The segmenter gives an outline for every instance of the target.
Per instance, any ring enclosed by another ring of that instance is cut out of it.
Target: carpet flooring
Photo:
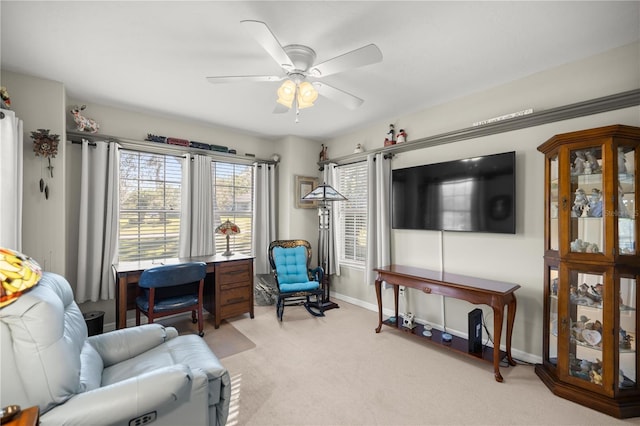
[[[222,321],[219,328],[215,329],[212,318],[205,314],[204,339],[212,350],[220,360],[235,354],[254,348],[256,345],[248,338],[240,332],[231,324],[225,320]],[[157,321],[167,326],[172,326],[176,328],[180,334],[198,334],[198,325],[191,322],[190,315],[182,315]]]
[[[640,418],[619,420],[553,395],[536,375],[533,366],[522,363],[514,367],[500,368],[505,380],[502,384],[494,381],[492,364],[465,357],[421,341],[387,326],[378,335],[374,330],[377,325],[377,313],[337,300],[341,308],[327,311],[325,317],[311,317],[303,307],[286,307],[283,322],[277,320],[274,306],[256,306],[254,320],[247,315],[231,319],[230,324],[256,346],[223,358],[223,364],[230,372],[232,383],[232,399],[228,425],[480,425],[640,425]],[[211,333],[215,339],[217,330]]]

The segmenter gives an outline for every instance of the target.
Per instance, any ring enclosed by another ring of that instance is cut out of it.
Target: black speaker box
[[[482,309],[477,308],[469,312],[468,317],[468,349],[470,353],[482,353]]]

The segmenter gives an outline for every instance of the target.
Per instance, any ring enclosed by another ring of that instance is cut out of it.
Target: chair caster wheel
[[[205,336],[204,335],[204,330],[203,332],[199,332],[198,335],[201,337]]]
[[[192,323],[195,324],[199,321],[196,319],[192,319]]]

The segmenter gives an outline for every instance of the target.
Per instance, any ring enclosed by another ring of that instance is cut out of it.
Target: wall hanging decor
[[[31,132],[31,136],[34,141],[34,152],[36,156],[47,158],[48,162],[47,168],[52,179],[53,177],[53,167],[51,163],[51,158],[55,158],[58,149],[59,139],[59,135],[49,133],[49,129],[39,129],[36,131]],[[42,176],[39,183],[40,192],[44,193],[47,200],[49,196],[49,188]]]

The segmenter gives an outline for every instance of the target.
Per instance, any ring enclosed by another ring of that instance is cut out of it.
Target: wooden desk
[[[249,312],[251,318],[254,318],[253,287],[253,257],[239,254],[229,256],[222,255],[182,258],[159,259],[128,262],[122,262],[113,265],[116,278],[116,329],[125,328],[127,319],[127,310],[135,309],[135,299],[138,293],[138,280],[144,270],[156,266],[189,262],[203,262],[207,264],[207,275],[205,279],[204,299],[203,304],[205,309],[214,316],[214,324],[217,329],[223,319]]]
[[[511,355],[511,342],[516,309],[516,299],[514,293],[521,285],[452,274],[395,264],[373,269],[378,273],[375,284],[379,315],[379,324],[375,332],[380,333],[383,324],[401,328],[398,316],[398,306],[399,286],[404,286],[420,290],[427,294],[436,294],[464,300],[474,304],[485,304],[491,307],[494,313],[494,343],[493,354],[489,353],[475,354],[468,352],[467,340],[453,336],[454,340],[453,344],[444,345],[437,337],[442,335],[435,330],[430,341],[471,356],[493,362],[495,379],[499,382],[503,381],[499,368],[501,356],[500,346],[503,320],[504,316],[504,306],[508,305],[506,345],[506,354],[509,365],[516,365]],[[395,322],[387,320],[383,323],[382,314],[381,284],[383,280],[393,286],[395,307]],[[407,329],[417,336],[422,336],[422,325],[413,330]]]

